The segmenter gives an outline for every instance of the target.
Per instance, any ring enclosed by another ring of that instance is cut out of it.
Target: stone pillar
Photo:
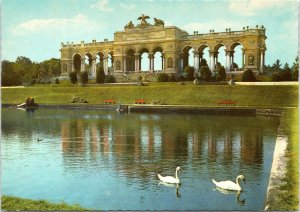
[[[103,60],[104,66],[104,71],[105,75],[108,75],[108,57],[106,57],[108,56],[104,57],[104,62]]]
[[[85,70],[85,58],[81,60],[81,72],[84,72]]]
[[[75,71],[74,62],[74,60],[72,60],[71,63],[71,70],[72,72]]]
[[[149,64],[150,68],[150,70],[149,68],[150,72],[153,72],[154,70],[154,54],[153,53],[149,53],[150,66]]]
[[[163,68],[162,66],[162,70],[163,72],[166,68],[166,61],[165,57],[166,59],[165,54],[162,54],[162,62],[163,60],[162,64]]]
[[[161,69],[163,72],[164,62],[164,57],[162,52],[161,57]]]
[[[245,66],[245,52],[243,48],[242,50],[242,66],[243,70]]]
[[[126,69],[126,54],[124,54],[123,57],[123,72],[124,74],[127,70]]]
[[[263,73],[264,60],[264,56],[263,52],[261,52],[260,63],[260,73]]]
[[[96,58],[94,58],[96,57],[92,58],[92,76],[96,76]]]
[[[197,73],[199,70],[199,53],[195,51],[194,52],[194,68]]]
[[[181,53],[180,56],[180,72],[184,73],[182,72],[184,72],[183,61],[184,63],[183,58],[183,53]]]
[[[226,60],[226,68],[227,72],[230,72],[231,63],[230,52],[232,51],[228,50],[225,50]]]
[[[215,61],[214,56],[214,51],[210,51],[209,53],[210,57],[210,71],[213,72],[215,68],[214,59]]]
[[[135,72],[139,72],[140,70],[140,66],[139,68],[140,64],[140,57],[139,53],[135,53],[137,54],[134,54],[135,58]]]

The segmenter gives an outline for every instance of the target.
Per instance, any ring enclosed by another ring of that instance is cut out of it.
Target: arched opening
[[[134,72],[135,70],[135,51],[132,49],[131,49],[127,51],[126,62],[126,71],[130,72]]]
[[[226,48],[225,45],[220,43],[221,44],[217,44],[214,48],[216,60],[215,58],[215,67],[217,70],[218,66],[224,66],[222,67],[226,68],[226,50],[225,52]]]
[[[108,73],[112,73],[113,71],[114,61],[113,52],[112,51],[108,53],[108,59],[107,57],[108,62],[107,63],[108,69]]]
[[[84,66],[84,71],[87,71],[90,76],[92,73],[92,55],[90,53],[86,53],[84,57],[85,61],[84,59],[85,68]]]
[[[241,43],[237,42],[235,43],[234,43],[230,46],[231,54],[231,69],[234,71],[242,69],[244,67],[245,59],[243,53],[243,45]]]
[[[202,45],[198,48],[199,56],[199,69],[202,66],[208,66],[208,67],[210,66],[210,62],[209,51],[210,50],[208,46],[206,45]]]
[[[153,67],[154,71],[159,71],[163,70],[163,55],[162,51],[163,52],[162,48],[158,47],[159,48],[154,49],[154,69]]]
[[[79,73],[81,70],[81,55],[77,54],[75,54],[73,58],[73,64],[74,68],[73,66],[75,72]]]
[[[184,70],[186,66],[190,66],[194,67],[194,54],[193,49],[194,51],[193,47],[189,46],[185,46],[187,47],[184,47],[182,51],[183,53],[182,58],[183,56],[183,68]]]
[[[140,63],[141,67],[140,65],[141,69],[139,70],[144,71],[149,71],[150,69],[150,62],[149,53],[148,49],[143,49],[139,52],[140,54]]]

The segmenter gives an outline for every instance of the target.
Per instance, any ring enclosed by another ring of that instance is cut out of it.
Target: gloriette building
[[[266,48],[265,39],[266,41],[265,28],[257,25],[255,28],[244,27],[242,31],[232,31],[228,27],[225,32],[215,32],[211,29],[209,33],[204,34],[200,34],[196,31],[191,35],[175,26],[165,26],[164,21],[154,18],[154,24],[146,22],[150,17],[142,14],[138,19],[140,23],[136,25],[131,21],[125,26],[123,31],[118,31],[114,33],[114,41],[109,41],[106,39],[102,42],[98,42],[94,40],[90,43],[81,42],[77,44],[67,42],[61,44],[61,55],[62,75],[66,75],[73,71],[88,71],[91,77],[96,75],[97,68],[103,68],[105,74],[121,75],[126,76],[133,74],[158,72],[179,75],[183,75],[185,66],[189,65],[194,66],[196,72],[198,72],[202,63],[204,50],[208,49],[209,56],[206,60],[210,70],[214,73],[220,54],[224,54],[226,58],[226,64],[222,64],[225,68],[227,73],[232,73],[249,69],[260,73],[263,72]],[[242,67],[233,67],[235,59],[235,49],[238,44],[242,46],[242,54],[238,57],[242,59]],[[146,59],[148,64],[148,70],[141,72],[142,60],[142,56],[145,52],[148,55]],[[189,64],[189,57],[194,57],[194,64]],[[155,60],[159,60],[159,67],[154,65]],[[226,51],[218,51],[223,45]]]

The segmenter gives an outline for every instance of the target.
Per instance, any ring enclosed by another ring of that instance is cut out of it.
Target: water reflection
[[[235,195],[236,197],[236,203],[241,206],[244,206],[246,201],[245,197],[244,199],[240,199],[240,197],[243,192],[241,191],[232,191],[226,190],[218,187],[214,188],[217,190],[221,193],[227,195]]]
[[[171,114],[119,114],[115,112],[100,111],[64,110],[49,110],[39,109],[30,114],[18,110],[2,109],[2,149],[4,189],[4,193],[27,197],[42,198],[59,201],[63,199],[72,203],[79,203],[88,208],[99,208],[107,210],[128,209],[144,210],[148,209],[193,210],[199,209],[208,210],[238,210],[240,205],[246,205],[242,209],[256,210],[261,209],[264,201],[274,142],[279,119],[271,117],[267,119],[263,117],[242,117]],[[211,178],[231,178],[241,172],[246,175],[250,182],[242,196],[224,195],[212,191]],[[179,177],[184,186],[157,185],[157,173],[175,169],[178,165],[185,170]],[[49,188],[49,184],[53,184],[55,189]],[[210,204],[211,199],[215,199],[214,204]],[[44,139],[37,143],[37,138]],[[245,204],[245,198],[250,200]],[[153,206],[154,202],[160,205]]]
[[[163,182],[159,182],[158,185],[161,185],[172,188],[175,188],[175,193],[177,198],[180,198],[181,196],[180,192],[179,194],[179,189],[181,185],[179,184],[172,184]]]

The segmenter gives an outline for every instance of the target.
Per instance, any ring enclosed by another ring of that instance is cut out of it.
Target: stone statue
[[[150,24],[145,20],[147,19],[151,18],[150,17],[146,15],[142,14],[141,14],[140,18],[139,16],[137,20],[141,20],[141,22],[140,26],[145,27],[143,26],[147,26]]]
[[[163,21],[160,19],[154,18],[154,23],[155,21],[154,26],[164,26],[164,21]]]
[[[131,20],[125,27],[125,29],[130,29],[134,27],[134,25]]]
[[[253,55],[249,55],[248,60],[248,65],[254,65],[254,56]]]

